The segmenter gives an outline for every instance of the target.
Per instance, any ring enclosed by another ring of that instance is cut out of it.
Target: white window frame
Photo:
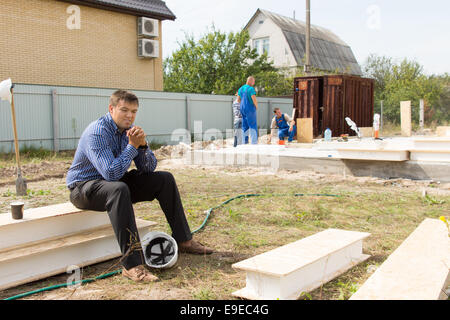
[[[266,51],[268,56],[270,52],[270,39],[269,37],[265,37],[263,38],[258,38],[253,40],[253,48],[257,50],[258,55],[262,55]]]

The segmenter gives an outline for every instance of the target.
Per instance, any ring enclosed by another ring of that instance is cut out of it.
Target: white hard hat
[[[176,262],[178,258],[178,248],[177,243],[175,239],[169,235],[163,232],[153,231],[146,234],[143,238],[141,242],[144,258],[146,263],[149,267],[156,268],[169,268],[173,266]]]

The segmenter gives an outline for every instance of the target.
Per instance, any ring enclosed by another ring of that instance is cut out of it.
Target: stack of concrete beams
[[[5,289],[65,272],[75,266],[82,267],[114,258],[121,255],[107,212],[85,211],[75,208],[70,202],[49,206],[25,210],[23,220],[13,220],[10,213],[0,214],[0,290]],[[147,221],[136,219],[140,236],[144,236],[155,223]]]

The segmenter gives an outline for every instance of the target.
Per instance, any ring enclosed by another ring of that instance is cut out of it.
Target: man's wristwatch
[[[137,148],[140,150],[144,150],[148,149],[148,142],[146,141],[145,145],[142,145]]]

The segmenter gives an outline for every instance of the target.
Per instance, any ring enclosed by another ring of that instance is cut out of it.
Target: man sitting
[[[67,185],[70,190],[70,201],[78,208],[86,210],[107,211],[122,253],[123,275],[135,281],[154,281],[158,279],[146,269],[133,209],[132,204],[136,202],[158,200],[172,231],[172,236],[178,243],[180,252],[199,254],[211,254],[212,250],[193,240],[184,211],[175,179],[171,173],[163,171],[155,171],[157,163],[155,156],[148,146],[145,133],[141,127],[133,125],[139,106],[139,100],[133,93],[119,89],[110,96],[109,110],[105,115],[90,124],[84,131],[80,138],[73,162],[67,174]],[[137,169],[128,171],[133,160]]]
[[[295,122],[288,114],[283,114],[279,108],[275,108],[274,111],[275,115],[272,120],[271,125],[271,132],[269,138],[269,144],[271,140],[273,128],[274,129],[278,128],[278,132],[279,140],[284,140],[288,136],[288,142],[292,142],[293,139],[296,134],[296,127]]]

